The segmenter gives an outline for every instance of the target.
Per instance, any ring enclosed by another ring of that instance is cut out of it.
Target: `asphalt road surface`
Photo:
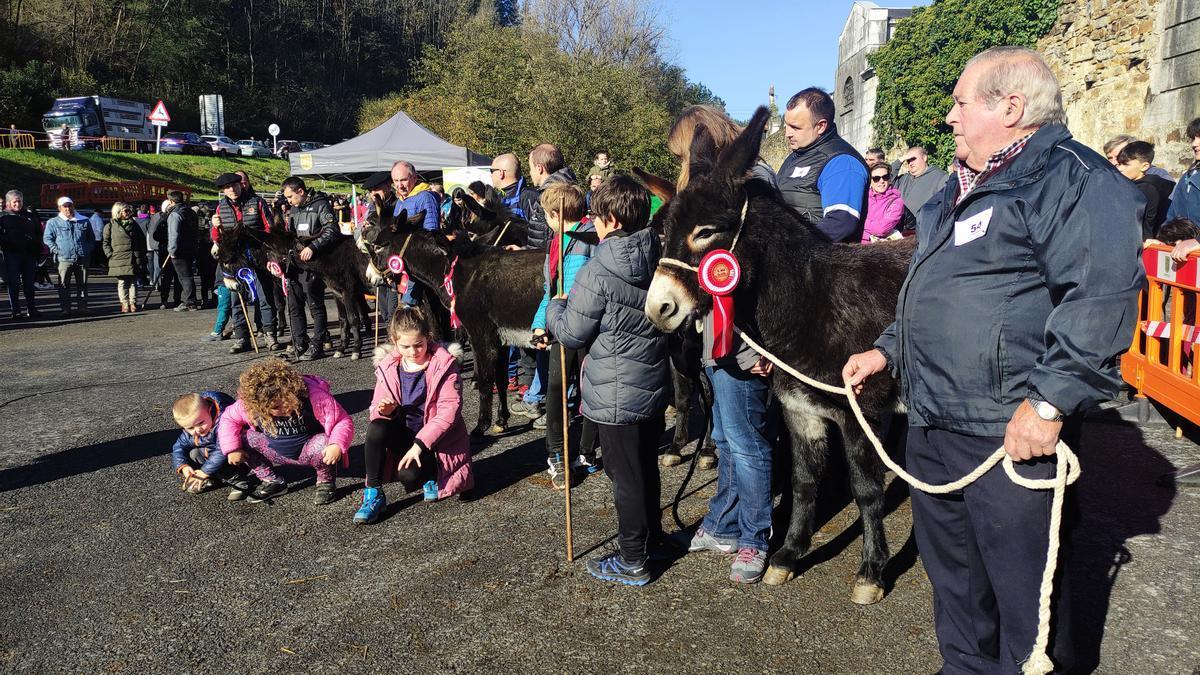
[[[224,343],[200,343],[214,312],[116,314],[114,283],[97,276],[92,283],[94,317],[61,321],[45,292],[47,318],[36,324],[0,324],[0,670],[7,672],[169,673],[188,672],[656,672],[933,673],[938,667],[930,588],[910,538],[911,514],[903,485],[890,485],[886,527],[892,552],[885,600],[865,608],[848,600],[861,548],[855,512],[835,478],[826,488],[820,529],[801,575],[783,587],[739,586],[727,581],[729,558],[698,553],[664,564],[655,582],[641,589],[599,582],[565,560],[562,498],[545,480],[542,438],[526,425],[486,444],[475,458],[478,483],[474,500],[427,504],[391,485],[387,520],[364,528],[350,524],[361,490],[361,443],[373,381],[371,361],[321,360],[304,368],[327,379],[358,425],[352,467],[339,478],[339,499],[323,508],[311,504],[311,475],[293,474],[295,490],[270,504],[229,503],[222,489],[195,496],[181,492],[170,468],[169,448],[177,433],[168,410],[176,394],[213,387],[233,392],[238,372],[254,355],[229,356]],[[1086,429],[1078,491],[1083,515],[1070,562],[1078,649],[1082,665],[1103,673],[1194,673],[1200,665],[1198,491],[1157,486],[1154,479],[1172,468],[1200,461],[1196,443],[1175,439],[1170,427],[1091,422]],[[616,525],[608,480],[595,474],[573,491],[576,554],[593,555],[611,542]],[[689,525],[703,515],[716,472],[697,472],[679,512]],[[663,505],[671,501],[687,466],[664,469]],[[476,401],[467,396],[465,417],[473,424]]]

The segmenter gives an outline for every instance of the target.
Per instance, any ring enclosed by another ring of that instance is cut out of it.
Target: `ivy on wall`
[[[915,9],[912,15],[898,22],[892,40],[868,57],[878,79],[874,118],[875,144],[884,147],[923,145],[931,151],[931,163],[945,167],[954,156],[953,134],[943,120],[952,103],[952,90],[966,62],[974,55],[988,48],[1001,45],[1032,46],[1051,29],[1056,21],[1061,0],[935,0],[930,6]]]

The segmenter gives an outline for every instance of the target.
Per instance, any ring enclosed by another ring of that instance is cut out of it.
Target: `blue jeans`
[[[518,378],[519,374],[519,362],[521,355],[520,349],[513,347],[509,347],[508,370],[508,376],[510,380]]]
[[[549,360],[549,353],[545,350],[538,350],[536,354],[536,366],[530,386],[526,393],[523,397],[523,401],[527,404],[533,405],[542,403],[545,399],[545,395]]]
[[[218,334],[222,333],[226,326],[231,316],[231,291],[222,283],[216,284],[217,306],[217,314],[212,332]]]
[[[704,530],[718,537],[736,539],[739,547],[749,547],[766,551],[772,522],[772,447],[766,435],[769,394],[769,383],[765,378],[730,369],[710,367],[706,369],[713,388],[713,425],[712,438],[720,452],[717,492],[710,501],[709,510],[703,521]]]

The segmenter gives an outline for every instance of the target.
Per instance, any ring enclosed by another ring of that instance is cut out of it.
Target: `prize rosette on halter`
[[[450,320],[451,328],[456,329],[461,328],[461,322],[456,311],[456,293],[454,288],[453,277],[458,258],[456,257],[451,261],[443,282],[442,287],[447,293],[449,302]]]
[[[278,278],[283,278],[283,273],[281,268],[277,261],[268,261],[266,266],[269,272],[274,276]]]
[[[394,254],[387,259],[387,271],[399,278],[399,289],[402,294],[407,288],[409,280],[403,259],[400,255]]]
[[[242,267],[237,270],[236,277],[245,284],[250,295],[251,302],[256,302],[258,299],[256,285],[256,275],[249,267]]]
[[[712,297],[713,330],[712,341],[713,345],[711,358],[716,359],[726,356],[732,350],[734,333],[734,302],[730,295],[736,287],[740,279],[740,266],[732,253],[724,249],[716,249],[708,253],[702,258],[698,267],[698,281],[701,288]]]

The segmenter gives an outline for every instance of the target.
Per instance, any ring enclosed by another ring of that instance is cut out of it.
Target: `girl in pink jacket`
[[[461,413],[461,384],[457,356],[433,340],[431,321],[419,307],[401,307],[392,315],[389,328],[390,345],[378,348],[376,355],[376,381],[365,445],[365,486],[362,505],[353,517],[355,523],[365,524],[377,521],[387,505],[382,485],[390,473],[409,492],[423,486],[425,501],[434,501],[467,491],[474,486],[469,435]]]
[[[873,166],[870,171],[870,184],[868,194],[867,212],[861,242],[865,244],[882,239],[899,236],[899,227],[905,208],[900,192],[893,186],[890,167],[886,163]]]
[[[261,502],[286,493],[289,485],[275,471],[275,467],[285,465],[307,466],[315,469],[317,480],[313,502],[318,505],[329,504],[335,497],[336,464],[348,465],[348,451],[355,433],[352,418],[334,398],[326,381],[315,376],[303,375],[279,358],[271,358],[246,369],[240,376],[237,400],[221,416],[218,433],[219,446],[231,464],[246,463],[262,482],[246,500],[250,503]]]

